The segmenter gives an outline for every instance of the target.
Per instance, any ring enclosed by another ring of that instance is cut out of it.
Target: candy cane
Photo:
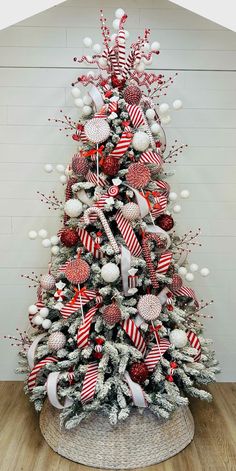
[[[92,207],[87,209],[84,213],[84,220],[85,224],[90,224],[90,215],[96,213],[99,218],[101,222],[112,247],[115,253],[119,253],[121,251],[120,250],[112,233],[106,218],[104,215],[103,211],[99,208]]]
[[[150,234],[145,234],[145,236],[143,239],[142,243],[144,259],[145,259],[150,276],[151,281],[154,288],[156,289],[160,286],[157,280],[156,271],[153,264],[151,257],[151,255],[149,245],[150,240],[152,240],[156,242],[158,246],[160,239],[158,235],[153,233],[154,234],[148,233]]]

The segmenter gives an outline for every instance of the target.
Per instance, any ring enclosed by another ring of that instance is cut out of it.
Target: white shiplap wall
[[[27,306],[34,301],[34,293],[28,290],[26,282],[20,278],[20,273],[42,272],[47,264],[49,252],[41,247],[39,241],[28,241],[27,231],[47,226],[52,233],[56,231],[58,219],[55,213],[51,215],[45,206],[40,203],[35,190],[48,193],[53,189],[62,192],[55,173],[48,175],[43,172],[43,163],[66,163],[71,157],[75,146],[46,121],[49,116],[57,116],[60,108],[72,112],[72,101],[70,97],[69,85],[77,73],[72,58],[82,53],[81,40],[86,35],[90,35],[99,42],[98,11],[103,6],[108,18],[112,18],[114,9],[121,5],[129,15],[128,27],[132,38],[145,27],[152,27],[152,38],[161,41],[161,54],[153,65],[168,75],[179,70],[179,75],[168,94],[168,102],[177,97],[184,101],[184,109],[178,113],[172,113],[173,119],[167,131],[168,138],[177,138],[190,146],[176,166],[176,174],[172,179],[173,191],[188,188],[191,192],[191,199],[183,202],[183,212],[176,217],[179,231],[201,226],[203,248],[194,250],[189,259],[211,269],[211,277],[204,279],[197,275],[194,286],[204,299],[216,299],[212,311],[214,319],[205,322],[207,335],[212,336],[222,367],[221,380],[234,381],[236,377],[234,366],[236,359],[236,349],[234,340],[235,318],[235,288],[236,198],[235,194],[236,174],[235,152],[236,148],[236,101],[235,62],[236,38],[235,34],[180,8],[174,6],[166,0],[129,0],[124,2],[72,0],[25,21],[0,33],[0,181],[0,253],[1,335],[14,332],[16,326],[25,328],[27,316]],[[20,379],[13,372],[16,362],[16,350],[12,349],[7,342],[0,341],[1,379]]]

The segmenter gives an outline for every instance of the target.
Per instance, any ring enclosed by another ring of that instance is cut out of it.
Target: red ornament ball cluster
[[[137,189],[141,189],[145,187],[149,182],[151,179],[151,173],[149,169],[145,164],[138,162],[134,163],[129,166],[128,171],[126,175],[126,179],[129,185],[134,188]]]
[[[84,283],[89,278],[90,274],[90,268],[87,262],[81,259],[82,258],[78,258],[74,260],[73,260],[67,264],[65,271],[65,275],[66,277],[71,283],[76,284]]]
[[[131,379],[135,382],[140,384],[144,382],[148,377],[148,370],[146,365],[142,362],[136,362],[132,364],[129,370],[129,372]]]
[[[87,159],[77,154],[76,153],[73,157],[72,162],[72,168],[73,172],[77,175],[86,176],[86,175],[88,172],[89,168],[89,164]]]
[[[102,169],[104,174],[110,176],[116,176],[119,170],[119,160],[113,157],[107,156],[104,161],[102,165]]]
[[[60,236],[60,239],[63,245],[64,245],[67,247],[71,247],[75,246],[78,242],[79,239],[78,234],[76,230],[72,228],[67,228],[63,230]]]
[[[174,226],[174,222],[173,217],[167,214],[161,214],[156,220],[156,224],[161,228],[166,231],[170,231],[173,227]]]
[[[141,99],[142,95],[142,93],[140,89],[135,85],[130,85],[126,87],[124,91],[124,98],[126,102],[127,103],[133,105],[138,105]]]
[[[104,320],[108,325],[112,325],[120,321],[121,319],[121,311],[117,304],[116,303],[112,303],[111,305],[106,306],[106,307],[103,312],[103,318]]]

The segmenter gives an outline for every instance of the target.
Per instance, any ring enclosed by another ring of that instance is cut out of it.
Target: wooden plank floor
[[[145,468],[149,471],[236,471],[236,383],[218,383],[208,388],[214,395],[214,400],[211,404],[196,400],[191,400],[191,408],[195,421],[196,428],[194,441],[178,455],[161,464]],[[33,408],[29,403],[23,392],[21,382],[0,382],[0,471],[88,471],[95,469],[89,468],[69,461],[59,456],[50,449],[42,437],[38,425],[38,418]]]

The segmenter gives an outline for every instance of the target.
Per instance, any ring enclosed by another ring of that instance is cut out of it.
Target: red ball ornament
[[[111,80],[113,87],[120,89],[119,90],[123,88],[125,84],[126,79],[122,79],[120,80],[116,75],[112,75],[111,78]]]
[[[104,174],[110,176],[116,176],[119,170],[119,160],[113,157],[107,156],[104,161],[102,165],[102,169]]]
[[[181,276],[175,273],[172,277],[172,281],[170,287],[171,290],[175,291],[181,288],[183,283]]]
[[[129,370],[129,372],[131,379],[135,382],[140,384],[144,382],[147,379],[148,375],[148,370],[144,362],[136,362],[132,364]]]
[[[108,325],[112,325],[120,321],[121,319],[121,311],[117,304],[115,303],[113,303],[109,305],[105,307],[105,308],[102,315],[104,320]]]
[[[77,175],[86,176],[86,175],[88,172],[89,168],[89,164],[87,159],[83,157],[82,158],[79,154],[75,154],[72,159],[72,168],[73,172]]]
[[[141,189],[145,187],[149,182],[151,179],[151,173],[149,169],[145,164],[138,162],[134,163],[129,166],[128,171],[126,175],[126,179],[129,185],[134,188],[137,189]]]
[[[161,228],[166,231],[170,231],[173,227],[174,226],[174,222],[173,217],[167,214],[161,214],[156,220],[156,224]]]
[[[64,229],[60,236],[60,239],[62,243],[63,244],[67,247],[71,247],[75,246],[78,242],[79,239],[78,234],[76,230],[72,228],[68,228]]]
[[[74,260],[73,260],[66,265],[65,272],[64,272],[66,277],[71,283],[76,284],[84,283],[89,278],[90,274],[90,268],[87,262],[81,259],[82,258],[78,258]]]
[[[142,95],[142,93],[138,86],[134,85],[130,85],[126,87],[124,91],[124,98],[126,102],[127,103],[133,105],[138,105],[141,99]]]

